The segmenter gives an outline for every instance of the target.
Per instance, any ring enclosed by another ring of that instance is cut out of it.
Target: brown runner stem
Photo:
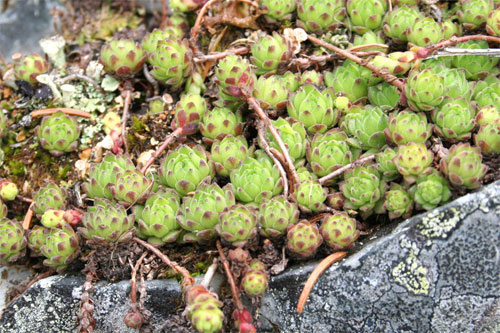
[[[269,145],[265,139],[265,133],[264,135],[265,128],[261,123],[258,127],[258,136],[260,141],[264,147],[264,150],[273,161],[274,163],[278,168],[280,172],[283,184],[283,193],[284,197],[288,199],[288,182],[287,175],[281,163],[277,158],[271,151]]]
[[[372,154],[359,159],[342,167],[323,177],[319,179],[320,184],[324,185],[327,182],[331,179],[342,174],[347,171],[355,167],[356,166],[361,165],[376,158],[376,154]]]
[[[275,139],[282,153],[285,160],[286,167],[291,174],[290,176],[294,183],[295,184],[300,184],[299,178],[289,152],[279,134],[267,115],[262,109],[258,101],[252,96],[244,92],[247,101],[253,108],[266,127],[267,127]]]
[[[249,48],[247,47],[238,47],[236,48],[230,49],[226,51],[220,52],[212,52],[206,55],[201,55],[194,57],[193,61],[197,63],[204,62],[218,60],[225,57],[229,55],[238,55],[245,54],[249,52]]]
[[[308,35],[308,39],[315,44],[316,44],[336,53],[344,58],[349,59],[364,67],[368,68],[378,76],[384,79],[388,83],[397,87],[400,91],[404,91],[404,82],[384,69],[380,69],[376,67],[370,63],[365,59],[360,58],[349,51],[348,50],[344,50],[324,41],[310,35]]]
[[[217,240],[216,244],[226,275],[227,278],[231,288],[234,303],[236,308],[240,311],[244,309],[243,303],[242,303],[240,298],[239,297],[239,290],[236,286],[232,273],[229,266],[229,263],[226,258],[222,248],[220,240]]]
[[[183,129],[184,128],[180,127],[173,132],[168,135],[165,140],[162,144],[155,152],[151,158],[149,159],[141,170],[141,173],[144,174],[146,173],[148,169],[155,161],[168,146],[171,143],[180,135],[182,134]]]
[[[335,252],[322,260],[315,268],[309,277],[305,284],[298,301],[297,308],[297,313],[302,313],[303,309],[311,291],[318,279],[325,270],[333,264],[346,256],[348,252]]]
[[[182,275],[182,285],[184,291],[186,288],[192,286],[194,283],[194,279],[187,270],[183,267],[172,261],[164,254],[160,250],[146,242],[134,236],[133,240],[137,243],[148,249],[161,259],[164,263],[173,269],[173,270]]]
[[[132,268],[130,284],[131,288],[130,295],[131,302],[133,307],[137,302],[137,285],[136,278],[139,267],[146,256],[147,256],[148,252],[144,252],[141,256],[136,262],[136,263]]]
[[[45,109],[42,109],[36,110],[31,113],[32,118],[34,118],[47,115],[51,115],[57,112],[58,111],[60,111],[66,114],[76,116],[87,118],[91,118],[91,114],[87,113],[87,112],[80,110],[68,108],[49,108]]]
[[[128,149],[127,134],[126,125],[128,117],[130,105],[131,103],[131,90],[127,90],[123,92],[125,97],[124,100],[124,104],[121,122],[121,134],[123,142],[125,153],[128,153]]]
[[[198,50],[197,43],[199,33],[201,29],[201,26],[204,16],[210,7],[212,5],[217,2],[218,2],[222,0],[209,0],[209,1],[205,3],[201,9],[198,14],[194,25],[191,29],[191,33],[190,42],[191,46],[195,51]]]

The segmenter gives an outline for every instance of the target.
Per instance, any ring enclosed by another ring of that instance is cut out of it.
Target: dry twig
[[[310,35],[308,35],[308,39],[315,44],[316,44],[334,52],[344,58],[349,59],[355,62],[360,65],[365,67],[369,69],[378,76],[384,79],[388,83],[397,87],[401,91],[403,91],[405,86],[404,82],[395,76],[390,73],[385,69],[380,69],[369,63],[367,59],[363,59],[358,57],[348,50],[344,50],[324,41]]]
[[[75,109],[67,108],[48,108],[46,109],[42,109],[36,110],[31,113],[31,117],[34,118],[47,115],[51,115],[57,112],[58,111],[60,111],[66,114],[76,116],[87,118],[91,118],[91,114],[88,113],[84,111]]]
[[[245,97],[248,103],[250,104],[264,124],[269,130],[275,139],[282,153],[285,160],[285,165],[289,173],[291,178],[295,184],[299,184],[300,182],[299,178],[289,152],[279,134],[267,115],[262,109],[258,101],[252,96],[249,93],[242,90]]]
[[[216,244],[226,275],[227,278],[231,288],[234,305],[235,305],[236,309],[240,310],[240,311],[244,309],[244,307],[239,296],[239,290],[234,280],[229,264],[228,260],[227,260],[222,248],[220,240],[217,240]]]
[[[121,122],[121,134],[124,147],[125,151],[125,153],[128,153],[128,149],[127,134],[126,125],[128,117],[130,105],[131,103],[131,91],[127,89],[123,92],[124,98],[124,104]]]
[[[143,246],[152,252],[161,259],[164,263],[170,267],[182,276],[182,286],[184,290],[194,284],[194,279],[185,268],[170,260],[168,257],[155,247],[144,241],[136,237],[135,236],[132,240]]]
[[[141,170],[141,174],[145,174],[149,168],[154,162],[168,146],[170,144],[179,136],[181,135],[183,131],[183,127],[179,127],[174,131],[167,136],[161,146],[157,149],[153,155],[146,163]]]
[[[304,307],[309,295],[318,279],[325,270],[333,264],[346,256],[348,252],[335,252],[322,260],[315,268],[309,277],[305,284],[301,294],[297,306],[297,312],[302,313]]]
[[[283,194],[285,198],[288,198],[288,182],[287,175],[281,163],[271,151],[270,147],[265,138],[265,133],[264,135],[265,128],[261,122],[258,127],[258,135],[260,143],[264,146],[264,150],[273,161],[274,163],[278,168],[280,172],[283,184]]]
[[[376,158],[376,154],[372,154],[361,158],[338,169],[337,169],[331,173],[319,179],[320,184],[324,185],[327,182],[331,179],[342,174],[347,171],[359,165],[361,165]]]

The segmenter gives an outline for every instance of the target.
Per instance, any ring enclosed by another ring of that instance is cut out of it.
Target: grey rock
[[[0,14],[0,55],[3,55],[7,60],[14,53],[19,52],[26,55],[35,52],[41,54],[41,49],[38,43],[40,39],[54,35],[55,31],[50,12],[55,6],[61,8],[59,0],[9,0],[9,6],[6,11]]]
[[[416,216],[399,224],[393,231],[390,225],[374,235],[348,257],[327,270],[315,285],[302,314],[296,312],[297,301],[304,284],[317,262],[295,266],[272,278],[269,292],[263,297],[259,313],[262,326],[259,332],[474,332],[500,332],[500,185],[500,181],[430,212]],[[84,276],[55,276],[40,281],[14,302],[8,306],[0,320],[0,332],[73,332],[78,324],[76,320]],[[112,284],[99,281],[92,297],[95,304],[96,332],[132,332],[124,327],[123,318],[130,305],[128,280]],[[152,312],[151,324],[156,333],[182,304],[180,287],[175,280],[147,281],[146,308]]]
[[[340,263],[330,268],[319,278],[301,315],[296,312],[296,304],[302,288],[308,276],[317,263],[296,267],[272,279],[270,291],[263,298],[261,311],[264,331],[272,331],[277,327],[284,332],[500,332],[500,181],[476,193],[465,196],[447,205],[404,221],[390,234],[372,242]]]

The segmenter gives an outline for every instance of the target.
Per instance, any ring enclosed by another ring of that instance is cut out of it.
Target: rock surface
[[[289,269],[271,280],[271,289],[263,299],[260,315],[263,325],[261,332],[499,332],[500,325],[500,181],[474,194],[467,195],[445,206],[402,222],[395,230],[385,236],[383,230],[357,252],[324,273],[315,286],[301,315],[296,312],[296,304],[304,283],[315,264],[308,264]],[[54,276],[38,282],[6,309],[0,320],[0,332],[74,332],[81,290],[84,280],[83,276]],[[129,308],[129,281],[112,284],[101,282],[97,284],[93,297],[95,304],[96,332],[128,332],[123,323],[123,316]],[[152,325],[155,331],[159,331],[180,302],[180,288],[176,281],[147,281],[146,308],[152,312]]]
[[[9,0],[9,7],[2,13],[0,13],[0,54],[9,59],[11,55],[17,52],[21,52],[25,55],[35,52],[41,54],[41,49],[38,43],[40,39],[52,36],[55,32],[50,11],[56,6],[60,6],[60,2],[56,0]]]

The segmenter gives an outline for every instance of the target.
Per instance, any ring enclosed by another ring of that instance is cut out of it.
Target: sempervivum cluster
[[[137,236],[158,247],[195,242],[210,252],[217,241],[232,250],[228,256],[237,273],[235,282],[249,297],[260,297],[268,287],[269,277],[266,267],[276,265],[274,243],[285,246],[291,258],[308,259],[319,253],[350,249],[361,234],[357,227],[383,220],[401,220],[420,210],[431,210],[449,201],[458,192],[473,190],[494,178],[495,173],[486,174],[500,152],[500,80],[499,59],[482,53],[494,43],[466,36],[452,47],[465,50],[456,55],[425,60],[436,48],[456,41],[441,43],[470,29],[497,37],[500,28],[500,12],[493,0],[466,0],[439,4],[439,19],[417,0],[260,0],[258,8],[249,3],[217,2],[204,16],[204,26],[209,32],[219,31],[219,19],[237,26],[210,39],[185,40],[193,13],[185,15],[208,3],[204,0],[171,0],[170,9],[177,13],[163,20],[163,27],[147,33],[139,44],[136,40],[115,40],[104,43],[99,56],[104,72],[121,79],[120,90],[135,88],[129,110],[133,115],[128,120],[113,112],[124,107],[110,85],[111,76],[102,81],[89,64],[86,74],[106,91],[107,116],[92,115],[92,125],[60,111],[41,119],[34,142],[63,161],[74,161],[80,138],[89,139],[102,125],[109,136],[96,147],[79,152],[78,170],[84,179],[82,197],[73,178],[60,183],[68,192],[53,183],[34,191],[32,209],[38,219],[26,235],[21,225],[7,218],[12,200],[18,198],[19,183],[0,181],[0,262],[7,264],[20,258],[27,246],[33,256],[45,256],[45,264],[61,271],[77,256],[81,240],[93,250],[104,245],[123,248]],[[213,332],[223,329],[222,303],[203,286],[187,290],[187,313],[195,330]],[[11,72],[18,79],[34,84],[36,76],[49,71],[43,57],[33,56],[19,61]],[[128,154],[101,154],[110,136],[117,147],[126,139]],[[330,54],[331,47],[318,47],[313,33],[323,42],[338,46],[363,59]],[[11,142],[10,123],[0,116],[0,137]],[[90,100],[99,93],[92,88],[84,93],[76,92],[74,99]],[[265,253],[253,262],[249,253],[264,247]],[[151,110],[146,114],[137,111],[142,103]],[[120,138],[122,119],[129,130]],[[266,15],[265,21],[255,21],[255,13]],[[18,156],[17,148],[8,150],[9,158]],[[129,315],[128,325],[137,326],[138,321]],[[57,77],[53,91],[63,90]],[[196,38],[199,21],[190,35]],[[39,76],[40,82],[54,75]],[[93,108],[82,102],[80,109]],[[29,83],[17,81],[22,89]],[[255,31],[258,24],[266,32]],[[147,87],[146,95],[138,88]]]

